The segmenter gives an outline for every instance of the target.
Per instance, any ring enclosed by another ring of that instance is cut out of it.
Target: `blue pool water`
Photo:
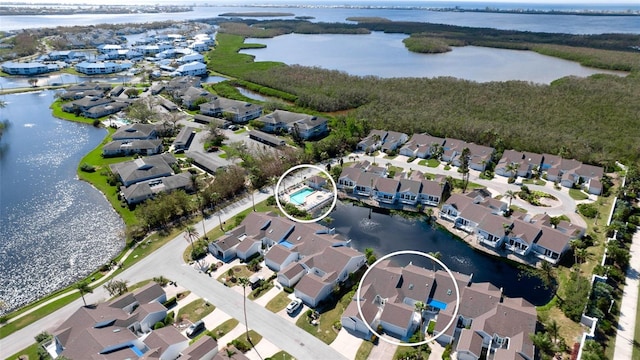
[[[308,196],[315,191],[309,188],[305,188],[296,192],[290,196],[290,201],[295,204],[299,205],[303,204],[307,196]]]
[[[131,345],[129,346],[132,351],[138,356],[140,357],[144,355],[144,353],[136,347],[133,345]]]
[[[433,299],[429,299],[427,303],[427,305],[443,310],[446,308],[447,304],[443,302]]]
[[[285,240],[284,240],[280,242],[279,243],[279,244],[289,249],[293,247],[293,244]]]

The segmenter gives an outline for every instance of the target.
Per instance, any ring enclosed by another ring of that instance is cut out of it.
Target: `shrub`
[[[155,323],[153,329],[156,330],[164,327],[165,325],[164,323],[159,321]]]
[[[163,304],[166,308],[170,308],[176,305],[177,303],[177,298],[174,296],[163,303]]]
[[[101,121],[97,119],[94,119],[92,125],[95,127],[100,127],[101,125]]]
[[[169,311],[171,312],[168,312],[164,320],[163,321],[165,325],[169,325],[174,323],[174,319],[175,315],[174,311]]]
[[[413,162],[416,158],[415,156],[411,156],[413,157],[410,157],[407,159],[407,163],[409,163]]]
[[[340,320],[336,320],[333,324],[333,326],[337,331],[338,329],[338,331],[342,329],[342,325]]]
[[[595,218],[598,212],[597,208],[595,204],[578,204],[577,207],[578,212],[584,216],[588,218]]]
[[[35,338],[36,342],[41,343],[48,340],[52,338],[52,335],[45,331],[44,331],[35,336]]]
[[[272,206],[276,204],[276,201],[274,196],[269,196],[266,201],[266,203],[268,206]]]
[[[95,166],[91,165],[87,163],[83,163],[80,168],[81,171],[86,172],[95,172],[96,169]]]
[[[284,286],[283,289],[283,291],[290,294],[294,292],[294,289],[290,287]]]
[[[245,353],[249,351],[250,349],[250,345],[244,342],[237,339],[234,339],[231,343],[227,344],[228,346],[230,345],[234,346],[237,350],[243,353]]]
[[[450,170],[451,168],[451,166],[447,164],[446,166],[445,164],[444,170]]]

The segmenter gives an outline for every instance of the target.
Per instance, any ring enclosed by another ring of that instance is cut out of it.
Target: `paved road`
[[[221,310],[242,321],[242,295],[183,263],[182,255],[188,243],[184,240],[183,233],[179,235],[157,251],[122,272],[117,278],[134,283],[160,275],[167,277],[216,305]],[[306,359],[343,359],[343,356],[326,344],[275,314],[248,300],[247,305],[249,325],[270,342],[297,358]],[[82,305],[82,299],[78,300],[20,330],[0,340],[0,354],[4,357],[16,353],[33,344],[35,335],[43,331],[52,331]],[[251,198],[245,197],[227,207],[220,212],[221,221],[226,221],[251,206]],[[103,288],[99,287],[85,297],[88,303],[94,303],[106,300],[109,296]],[[212,216],[206,220],[205,225],[208,230],[218,225],[218,216]],[[256,203],[264,200],[272,194],[257,191],[254,195]],[[197,223],[195,228],[200,229],[203,224]]]
[[[636,340],[640,341],[640,339],[634,339],[637,314],[638,295],[640,282],[640,232],[636,232],[633,237],[632,243],[630,249],[631,256],[629,268],[626,273],[626,282],[620,307],[620,315],[617,330],[614,354],[614,359],[632,359],[633,348]]]

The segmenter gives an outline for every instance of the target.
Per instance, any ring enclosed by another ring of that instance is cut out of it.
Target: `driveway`
[[[354,336],[348,332],[344,329],[345,328],[341,329],[336,338],[330,345],[333,348],[340,352],[344,356],[349,359],[354,359],[361,344],[363,340]]]

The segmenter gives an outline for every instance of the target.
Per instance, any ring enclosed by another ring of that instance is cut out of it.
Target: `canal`
[[[377,212],[374,208],[369,219],[370,209],[347,203],[339,202],[330,216],[334,219],[331,225],[338,232],[352,240],[352,246],[362,252],[366,248],[372,248],[378,257],[400,250],[413,250],[425,252],[440,252],[442,262],[453,271],[473,275],[473,283],[489,282],[499,288],[503,288],[504,294],[509,297],[522,297],[537,306],[545,304],[552,298],[552,291],[544,287],[540,278],[528,276],[527,272],[501,259],[496,259],[471,248],[464,242],[445,231],[433,227],[423,221]],[[432,262],[426,258],[418,256],[403,256],[404,261],[411,261],[416,265],[432,269]]]

